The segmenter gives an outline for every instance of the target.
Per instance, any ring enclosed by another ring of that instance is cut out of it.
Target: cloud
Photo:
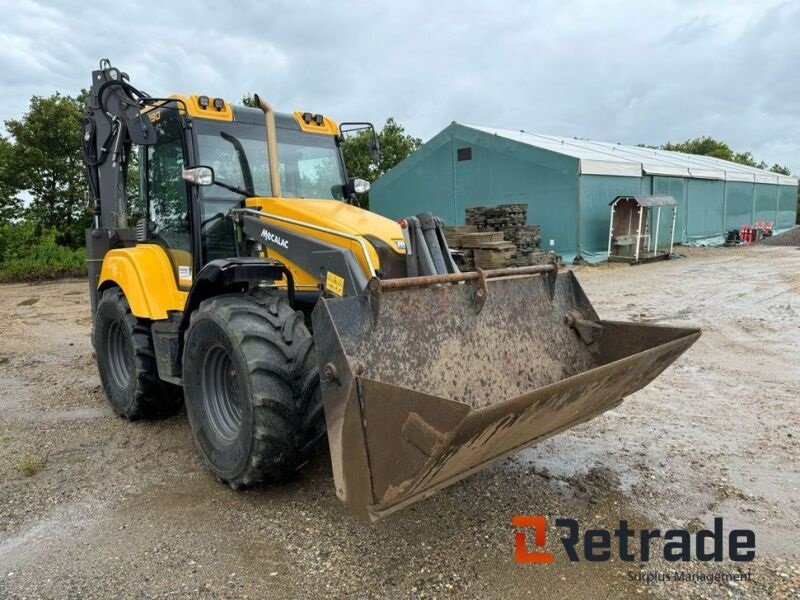
[[[769,1],[747,4],[719,0],[648,3],[631,0],[600,3],[563,1],[407,2],[402,3],[277,1],[225,3],[176,0],[137,6],[120,3],[40,2],[25,0],[6,9],[0,28],[0,120],[20,116],[33,94],[76,93],[88,84],[89,73],[103,56],[130,74],[133,83],[152,94],[205,93],[235,100],[256,90],[280,110],[306,109],[342,120],[369,119],[379,123],[392,114],[412,133],[427,139],[453,120],[499,127],[631,143],[658,143],[711,134],[768,162],[785,163],[800,173],[800,84],[793,75],[800,44],[796,25],[800,20],[798,4]]]

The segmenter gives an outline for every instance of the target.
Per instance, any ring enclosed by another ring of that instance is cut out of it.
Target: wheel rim
[[[127,388],[130,382],[130,364],[132,357],[132,350],[127,333],[119,321],[114,321],[109,325],[107,336],[107,342],[109,361],[109,370],[115,384],[119,387],[123,389]]]
[[[235,368],[226,349],[221,346],[214,346],[206,352],[202,366],[201,391],[202,401],[209,421],[216,434],[226,442],[232,442],[239,434],[241,423],[242,401]]]

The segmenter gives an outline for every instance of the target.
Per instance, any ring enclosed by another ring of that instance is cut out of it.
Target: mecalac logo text
[[[268,242],[288,250],[288,240],[280,236],[273,233],[266,228],[262,228],[261,237],[265,242]]]
[[[721,562],[725,557],[734,562],[749,562],[755,558],[755,532],[747,529],[735,529],[724,535],[723,519],[718,517],[714,519],[713,530],[702,529],[693,533],[684,529],[670,529],[663,532],[659,529],[632,529],[626,520],[621,520],[613,530],[599,528],[582,531],[577,520],[568,518],[555,518],[555,526],[558,530],[558,539],[569,561],[576,562],[583,560],[594,562],[604,562],[612,559],[612,555],[626,562],[646,562],[650,560],[653,548],[658,540],[663,542],[661,552],[666,561],[690,561],[693,557],[700,561],[710,561]],[[525,563],[550,563],[556,560],[553,552],[547,551],[547,522],[544,516],[514,516],[511,524],[519,530],[515,534],[515,561]],[[535,532],[532,546],[529,541],[531,529]]]

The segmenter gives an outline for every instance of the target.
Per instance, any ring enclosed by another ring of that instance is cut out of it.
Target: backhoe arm
[[[127,74],[114,67],[106,59],[100,62],[100,69],[93,71],[91,92],[86,106],[83,136],[83,149],[89,187],[95,215],[95,227],[109,229],[127,228],[127,198],[126,187],[128,161],[132,143],[146,145],[154,143],[156,138],[155,130],[149,119],[139,111],[148,95],[129,85]]]
[[[150,145],[156,142],[156,132],[148,117],[140,112],[143,105],[151,100],[148,95],[130,85],[127,74],[112,66],[105,58],[100,63],[100,69],[92,71],[92,86],[85,110],[82,146],[90,197],[94,215],[93,224],[86,234],[89,281],[93,313],[97,304],[97,288],[103,258],[111,248],[132,244],[135,240],[135,231],[128,227],[127,200],[127,172],[132,144]]]

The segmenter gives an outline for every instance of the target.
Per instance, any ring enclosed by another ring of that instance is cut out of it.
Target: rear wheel
[[[188,415],[197,446],[213,471],[235,489],[266,480],[273,481],[286,479],[302,467],[325,432],[313,339],[304,323],[302,313],[294,311],[285,298],[239,294],[221,296],[204,301],[192,315],[184,350],[183,375]]]
[[[109,402],[116,413],[131,420],[142,418],[166,416],[174,413],[181,403],[181,389],[161,381],[158,376],[149,322],[133,315],[127,300],[119,288],[111,288],[103,293],[98,302],[94,328],[94,341],[100,379]]]

